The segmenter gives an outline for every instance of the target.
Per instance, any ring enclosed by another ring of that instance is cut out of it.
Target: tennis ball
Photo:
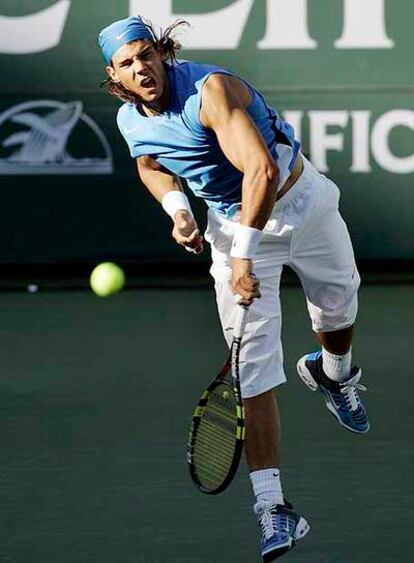
[[[114,263],[108,262],[104,262],[95,267],[90,276],[90,285],[95,294],[101,297],[106,297],[116,293],[117,292],[122,289],[125,283],[125,276],[123,271],[119,266]]]
[[[223,391],[222,396],[224,400],[228,400],[230,396],[229,392],[227,391]]]

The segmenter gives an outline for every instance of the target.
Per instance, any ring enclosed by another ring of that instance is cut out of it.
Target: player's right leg
[[[271,390],[258,395],[243,399],[246,415],[246,457],[253,489],[256,499],[254,509],[261,531],[261,552],[264,562],[275,560],[291,549],[295,544],[307,534],[310,528],[305,518],[296,513],[291,505],[284,499],[280,478],[280,416],[275,392]]]
[[[294,547],[295,543],[304,537],[310,528],[304,517],[296,513],[284,497],[280,474],[280,416],[274,388],[285,381],[282,350],[280,338],[281,320],[280,307],[275,278],[261,278],[261,298],[254,301],[249,310],[248,320],[243,338],[240,359],[240,369],[241,385],[246,417],[246,439],[245,448],[252,486],[256,501],[254,509],[261,531],[261,553],[264,562],[275,560]],[[215,286],[220,317],[226,340],[230,345],[234,315],[235,304],[229,280],[216,280]]]
[[[254,508],[262,534],[261,549],[263,561],[272,561],[291,549],[299,539],[303,538],[309,530],[309,526],[303,517],[296,514],[284,498],[281,481],[279,456],[280,444],[280,418],[274,388],[285,382],[281,336],[281,309],[279,299],[279,285],[283,264],[289,254],[290,230],[281,228],[277,235],[263,237],[254,262],[254,271],[260,281],[261,299],[255,299],[250,307],[240,353],[240,378],[246,416],[246,457],[250,472],[250,477],[256,501]],[[236,310],[234,298],[231,288],[231,262],[229,257],[233,236],[232,223],[210,213],[206,240],[211,244],[213,262],[211,273],[215,281],[216,299],[223,332],[227,342],[231,343]]]

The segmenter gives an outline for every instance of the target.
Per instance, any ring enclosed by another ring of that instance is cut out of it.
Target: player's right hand
[[[250,305],[254,299],[261,297],[260,289],[260,281],[253,273],[253,264],[251,259],[232,258],[232,289],[234,293],[242,298],[239,302],[239,304]]]
[[[200,234],[198,226],[193,216],[185,210],[180,210],[175,214],[174,221],[174,225],[172,233],[173,238],[188,251],[199,255],[204,249],[203,237]]]

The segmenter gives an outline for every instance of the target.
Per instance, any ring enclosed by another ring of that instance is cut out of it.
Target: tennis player
[[[241,351],[241,384],[246,413],[246,457],[256,501],[254,507],[262,533],[261,548],[263,561],[272,561],[285,553],[309,531],[309,525],[284,498],[280,475],[280,419],[274,389],[285,381],[281,340],[281,310],[279,300],[279,283],[283,266],[287,264],[298,274],[305,294],[312,327],[321,346],[320,351],[302,356],[297,365],[299,375],[309,388],[321,392],[328,408],[342,426],[355,433],[366,433],[369,429],[367,414],[358,394],[361,370],[350,365],[353,328],[357,313],[357,293],[360,281],[347,228],[338,211],[339,190],[333,182],[316,170],[301,152],[292,127],[284,121],[253,86],[233,73],[215,66],[176,59],[181,46],[174,40],[173,33],[180,21],[157,36],[151,26],[139,17],[130,17],[114,23],[100,32],[99,41],[107,67],[109,92],[124,101],[118,113],[118,126],[136,163],[142,181],[173,221],[172,235],[178,244],[197,254],[203,251],[204,242],[179,179],[184,178],[195,195],[204,199],[208,207],[208,227],[204,238],[211,245],[212,259],[211,273],[215,281],[218,308],[224,335],[230,344],[235,313],[234,293],[241,295],[244,303],[250,304],[249,318]]]

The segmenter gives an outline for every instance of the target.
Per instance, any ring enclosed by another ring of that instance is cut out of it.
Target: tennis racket
[[[241,457],[245,435],[245,419],[240,387],[239,364],[239,359],[242,337],[246,323],[248,307],[244,305],[237,305],[237,313],[229,356],[220,372],[203,393],[193,415],[187,451],[187,459],[192,480],[201,492],[212,495],[221,493],[229,486],[237,471]],[[232,377],[227,377],[231,371]]]

